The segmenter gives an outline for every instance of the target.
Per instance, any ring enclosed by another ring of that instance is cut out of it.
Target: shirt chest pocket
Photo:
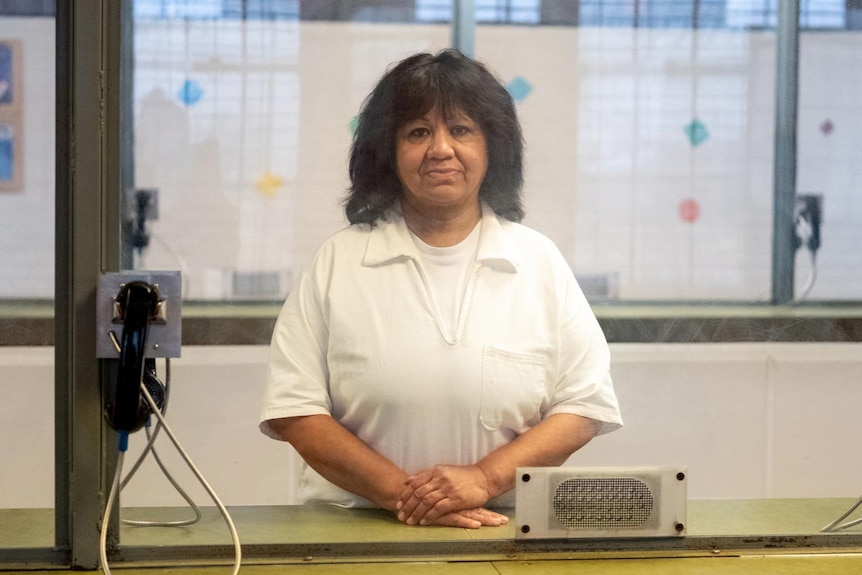
[[[539,422],[541,417],[541,407],[544,397],[548,358],[541,354],[514,352],[486,345],[483,351],[482,388],[480,419],[483,426],[488,430],[509,429],[521,434]]]

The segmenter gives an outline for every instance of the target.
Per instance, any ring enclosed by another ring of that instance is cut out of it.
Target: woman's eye
[[[450,132],[453,136],[458,138],[471,137],[481,135],[481,130],[478,125],[472,122],[467,122],[462,124],[457,124],[450,128]]]
[[[426,136],[430,133],[428,129],[423,127],[418,127],[420,128],[415,128],[411,130],[408,134],[409,138],[421,138]]]

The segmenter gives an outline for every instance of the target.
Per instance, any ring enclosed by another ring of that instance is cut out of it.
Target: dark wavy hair
[[[396,157],[396,134],[398,129],[408,122],[423,116],[438,106],[445,117],[457,112],[463,112],[479,124],[485,136],[488,156],[488,167],[478,195],[501,217],[518,223],[524,216],[521,198],[523,179],[523,139],[513,100],[505,88],[485,66],[451,48],[434,54],[420,53],[404,59],[386,72],[363,103],[353,139],[349,162],[350,187],[343,202],[348,222],[374,224],[402,193],[402,185],[398,177]]]

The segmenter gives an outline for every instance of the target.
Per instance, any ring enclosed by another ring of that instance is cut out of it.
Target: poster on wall
[[[23,147],[22,143],[23,105],[21,94],[22,74],[20,41],[14,40],[0,40],[0,191],[14,191],[21,190],[23,186]]]

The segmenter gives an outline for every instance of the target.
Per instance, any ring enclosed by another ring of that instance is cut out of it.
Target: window
[[[767,302],[770,296],[773,67],[772,37],[778,3],[774,0],[476,0],[477,49],[511,84],[527,126],[547,126],[530,134],[530,149],[538,152],[527,183],[572,181],[564,196],[567,221],[554,221],[538,187],[527,204],[538,225],[557,239],[587,288],[598,300],[628,302]],[[151,197],[138,238],[131,266],[183,270],[189,300],[277,302],[285,295],[297,268],[324,235],[343,224],[336,204],[346,185],[343,169],[352,118],[367,90],[385,66],[410,51],[439,49],[450,44],[452,0],[137,0],[134,4],[136,54],[134,88],[135,183],[126,198]],[[810,301],[852,302],[860,300],[856,230],[861,228],[853,194],[855,148],[846,141],[858,114],[856,37],[831,34],[857,25],[858,1],[811,0],[800,3],[803,39],[799,101],[799,194],[821,198],[820,246],[815,269],[804,249],[798,253],[796,282],[800,292],[811,280]],[[26,45],[23,126],[8,124],[0,131],[19,164],[4,163],[24,174],[22,193],[0,189],[1,299],[49,302],[53,288],[52,248],[49,234],[53,183],[51,171],[33,167],[36,150],[54,149],[50,130],[38,127],[51,117],[50,90],[38,89],[54,72],[35,59],[40,49]],[[8,18],[53,13],[52,2],[4,2]],[[128,222],[140,220],[141,209],[129,200]],[[494,55],[516,36],[505,58]],[[320,56],[331,41],[330,64]],[[550,106],[537,106],[544,97],[559,100]],[[536,118],[552,109],[556,120]],[[567,157],[556,166],[545,159]],[[564,124],[568,130],[550,138]]]
[[[51,324],[54,311],[46,304],[54,297],[54,188],[55,26],[53,1],[0,2],[0,321],[3,343],[0,347],[0,390],[5,399],[0,409],[0,460],[6,462],[0,475],[0,556],[5,548],[54,546],[54,435],[55,431],[53,353],[36,324]],[[22,529],[13,510],[25,508],[33,512],[32,530]]]

